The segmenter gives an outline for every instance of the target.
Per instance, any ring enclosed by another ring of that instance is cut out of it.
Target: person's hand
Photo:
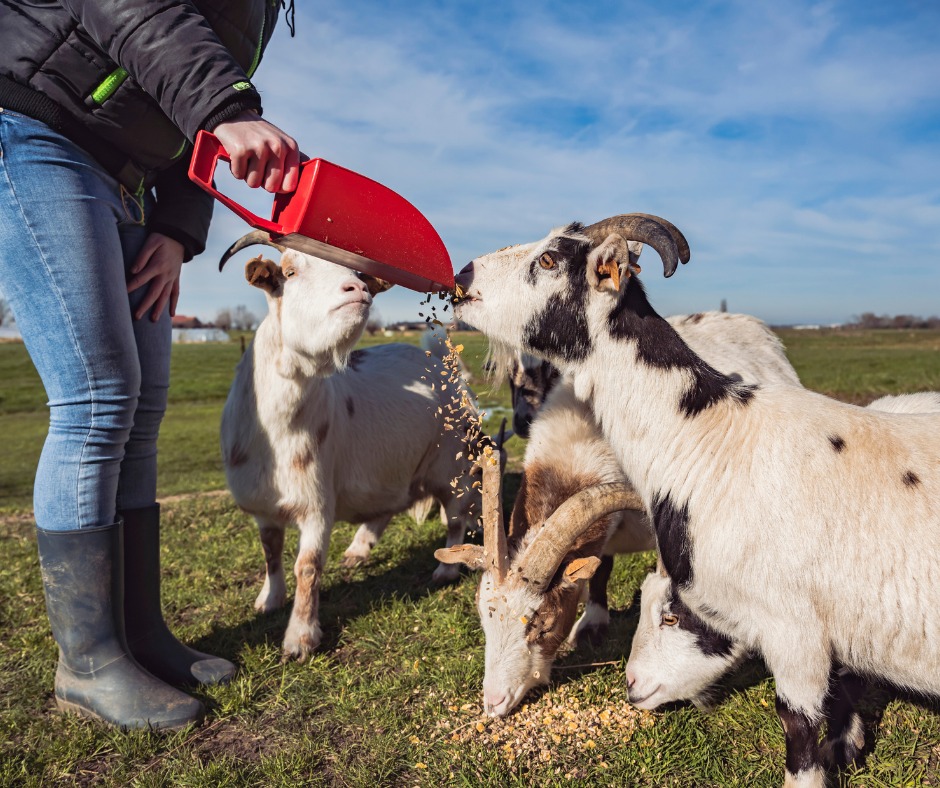
[[[231,173],[236,179],[243,180],[252,188],[262,186],[269,192],[293,192],[298,185],[300,153],[296,141],[278,128],[262,119],[253,110],[240,113],[231,120],[219,124],[213,132],[222,144],[230,158]]]
[[[179,281],[184,255],[184,247],[177,241],[167,236],[155,232],[148,235],[131,269],[126,291],[132,292],[149,283],[149,288],[134,312],[134,320],[140,320],[152,306],[150,317],[156,323],[168,303],[170,316],[175,315],[179,292]]]

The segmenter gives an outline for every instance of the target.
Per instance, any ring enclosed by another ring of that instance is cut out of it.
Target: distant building
[[[193,329],[206,327],[198,317],[177,314],[171,317],[171,324],[173,329]]]

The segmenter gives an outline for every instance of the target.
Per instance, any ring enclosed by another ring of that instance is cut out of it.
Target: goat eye
[[[662,623],[668,626],[675,626],[679,620],[678,616],[671,614],[663,614],[661,619]]]
[[[292,268],[288,268],[284,273],[285,273],[285,277],[289,278],[295,275],[296,274],[296,270]]]
[[[542,268],[548,270],[554,268],[555,264],[554,260],[550,254],[546,252],[541,255],[539,259],[539,263]]]

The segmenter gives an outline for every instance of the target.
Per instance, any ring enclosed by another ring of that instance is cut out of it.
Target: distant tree
[[[214,320],[214,324],[219,328],[225,331],[228,331],[232,329],[232,316],[230,308],[223,308],[218,311]]]
[[[258,320],[254,313],[249,310],[245,305],[238,305],[231,311],[231,328],[235,330],[250,330],[256,327]]]
[[[380,314],[377,310],[373,309],[370,314],[370,318],[366,324],[365,329],[369,336],[373,336],[380,332],[383,328],[383,322]]]
[[[720,308],[720,312],[725,313],[727,312],[727,303],[726,299],[722,299],[721,301]]]

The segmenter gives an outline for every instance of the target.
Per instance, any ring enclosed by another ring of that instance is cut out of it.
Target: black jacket
[[[187,179],[192,140],[199,129],[209,129],[247,109],[261,110],[261,98],[249,81],[276,24],[280,0],[0,0],[0,106],[40,119],[87,150],[132,193],[154,186],[158,204],[147,226],[176,239],[186,247],[187,260],[204,249],[214,200]]]

